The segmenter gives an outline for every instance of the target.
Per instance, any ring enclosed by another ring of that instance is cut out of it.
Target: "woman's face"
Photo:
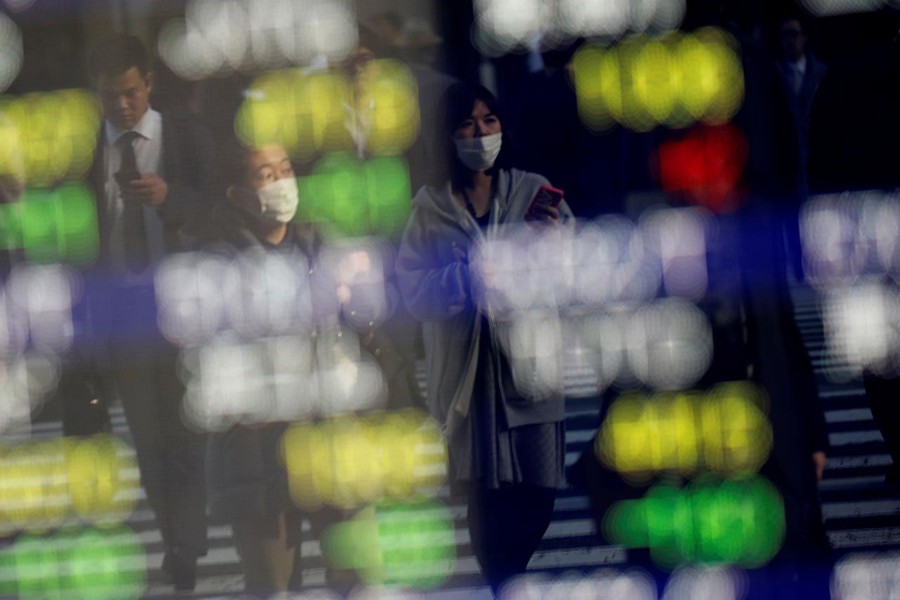
[[[280,145],[270,144],[261,147],[251,153],[248,166],[249,184],[252,189],[257,190],[281,179],[291,178],[295,176],[292,164],[284,149]]]
[[[476,100],[470,116],[462,121],[454,132],[453,139],[468,139],[500,133],[502,130],[500,121],[498,117],[492,113],[484,102],[480,100]]]

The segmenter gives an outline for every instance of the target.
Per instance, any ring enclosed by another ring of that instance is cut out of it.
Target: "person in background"
[[[816,56],[809,47],[808,38],[803,25],[799,19],[789,18],[781,22],[779,29],[779,55],[776,64],[788,101],[800,141],[799,146],[801,154],[801,175],[805,181],[805,158],[807,145],[809,121],[813,100],[820,83],[827,73],[827,67]]]
[[[900,114],[896,109],[900,100],[900,33],[895,22],[883,18],[880,14],[870,16],[878,25],[859,29],[845,45],[848,50],[834,65],[823,82],[813,109],[810,130],[810,185],[812,193],[827,194],[872,190],[895,193],[900,187],[900,171],[897,167],[896,143],[900,136]],[[874,421],[883,438],[892,462],[885,473],[885,484],[892,490],[900,489],[900,407],[897,402],[900,391],[900,374],[894,369],[867,369],[864,375],[864,387]],[[880,283],[896,294],[897,284],[893,275],[882,274]]]
[[[402,44],[404,20],[402,16],[393,10],[389,10],[373,14],[368,21],[370,28],[372,32],[384,46],[391,47],[398,47]]]
[[[520,163],[523,169],[542,173],[566,192],[566,201],[580,219],[590,219],[600,215],[624,211],[627,191],[643,191],[649,178],[648,142],[656,137],[655,132],[637,133],[620,126],[614,126],[605,131],[592,131],[580,118],[574,86],[573,56],[585,45],[585,40],[578,40],[566,47],[547,49],[541,47],[541,41],[537,39],[527,59],[528,73],[520,69],[521,76],[513,79],[516,86],[506,92],[517,97],[515,118],[521,144]],[[514,60],[526,61],[524,56]]]
[[[448,439],[451,481],[468,496],[468,526],[476,558],[491,587],[496,593],[507,579],[524,571],[551,520],[557,487],[564,478],[564,404],[561,390],[538,402],[514,388],[508,358],[501,348],[494,318],[479,306],[478,286],[468,260],[477,245],[501,227],[524,225],[527,218],[548,229],[575,224],[567,204],[527,213],[532,198],[546,178],[510,168],[508,138],[504,130],[497,99],[485,88],[457,82],[446,92],[444,141],[453,160],[440,184],[422,187],[413,199],[413,210],[400,246],[396,268],[401,294],[412,315],[423,322],[428,378],[428,405],[434,417],[443,425]]]
[[[300,540],[302,515],[291,501],[285,467],[279,456],[279,445],[288,425],[285,421],[248,426],[238,425],[209,437],[208,464],[210,503],[213,514],[222,516],[231,524],[235,543],[244,573],[246,592],[262,597],[296,588],[299,583]],[[283,148],[274,144],[249,149],[234,141],[228,145],[222,171],[227,187],[224,200],[215,212],[216,232],[212,247],[234,258],[238,252],[283,252],[302,260],[311,260],[321,243],[313,228],[292,223],[298,204],[298,189],[292,165]],[[248,404],[256,399],[247,398]]]
[[[794,267],[794,272],[800,280],[803,276],[799,224],[799,207],[806,201],[809,189],[807,176],[809,125],[813,101],[820,84],[827,72],[827,67],[815,55],[809,47],[809,41],[803,24],[798,18],[789,18],[781,21],[779,28],[779,54],[776,65],[788,107],[798,155],[795,189],[795,203],[790,208],[785,221],[785,231],[789,257]]]
[[[113,389],[121,400],[136,452],[142,483],[161,532],[164,551],[163,570],[179,591],[191,591],[196,584],[196,561],[207,552],[207,526],[204,469],[204,437],[186,426],[180,414],[184,388],[176,374],[176,352],[157,331],[152,267],[165,256],[188,247],[194,225],[206,218],[204,190],[209,172],[207,158],[212,148],[200,130],[184,117],[156,112],[149,102],[154,85],[149,56],[142,42],[134,36],[114,35],[98,42],[89,54],[89,78],[101,102],[103,118],[90,176],[96,197],[101,249],[95,289],[101,289],[91,301],[96,336],[105,341],[106,388]]]
[[[381,356],[380,361],[391,377],[391,407],[412,406],[422,407],[423,400],[414,376],[415,361],[421,356],[420,326],[408,313],[399,298],[393,268],[387,268],[385,273],[390,319],[380,327],[377,336],[380,347],[391,350]],[[356,98],[374,98],[371,104],[348,107],[346,125],[356,146],[358,160],[367,161],[377,156],[377,148],[372,149],[368,128],[355,125],[372,124],[372,113],[379,108],[374,105],[375,98],[367,88],[385,60],[398,60],[393,53],[400,47],[387,45],[370,27],[359,25],[359,44],[340,66],[351,83]],[[437,127],[434,115],[421,109],[434,104],[454,80],[423,65],[408,63],[404,64],[416,82],[419,118],[419,133],[412,145],[400,156],[408,169],[409,185],[414,189],[432,176],[434,165],[439,164],[433,147],[424,141],[433,139],[433,133]],[[392,267],[399,239],[397,231],[401,231],[406,213],[402,213],[399,221],[390,235],[376,228],[370,228],[365,235],[381,238],[385,259],[384,264]],[[361,215],[367,210],[360,206]]]
[[[384,396],[379,402],[389,408],[405,408],[413,405],[410,391],[406,387],[407,374],[390,343],[373,324],[389,314],[376,315],[378,300],[357,297],[350,287],[337,281],[323,256],[330,248],[314,224],[296,218],[300,197],[294,170],[285,148],[275,143],[246,146],[232,139],[222,161],[224,200],[215,211],[214,237],[206,248],[214,254],[232,259],[262,261],[277,255],[286,258],[285,264],[299,266],[309,278],[311,323],[285,325],[314,346],[310,379],[329,367],[321,362],[350,360],[337,340],[358,338],[360,351],[379,365],[384,382]],[[351,519],[356,511],[332,506],[326,501],[315,511],[300,510],[291,494],[281,446],[282,438],[294,419],[306,414],[301,410],[297,415],[268,415],[259,422],[239,423],[209,436],[207,457],[211,510],[230,523],[245,577],[246,592],[263,597],[290,590],[298,590],[301,584],[301,526],[304,518],[310,521],[313,533],[321,539],[326,530],[337,523]],[[352,569],[335,566],[341,561],[323,544],[327,585],[344,594],[360,583]],[[319,385],[309,379],[293,391],[292,407],[310,401],[310,391]],[[264,402],[258,397],[247,397],[247,408],[252,411]],[[366,250],[350,253],[361,260]]]

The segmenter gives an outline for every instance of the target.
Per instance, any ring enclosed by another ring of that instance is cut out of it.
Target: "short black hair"
[[[404,24],[404,19],[396,10],[388,10],[376,14],[370,19],[373,21],[382,20],[396,28],[398,31],[402,29]]]
[[[141,40],[135,36],[119,34],[115,34],[102,39],[93,46],[88,56],[88,73],[91,83],[96,83],[101,76],[119,76],[135,66],[138,70],[142,77],[150,71],[150,59],[146,48]]]
[[[450,86],[443,96],[442,109],[444,120],[442,133],[444,152],[448,160],[449,172],[444,175],[445,181],[448,175],[454,190],[461,190],[471,182],[472,172],[458,159],[452,138],[453,134],[466,119],[470,118],[476,102],[481,101],[487,106],[488,110],[500,120],[502,129],[502,141],[501,150],[490,172],[500,168],[510,168],[512,161],[512,147],[510,133],[508,129],[509,123],[504,123],[503,110],[497,97],[489,90],[482,85],[464,82],[457,82]]]
[[[230,186],[247,187],[249,171],[248,166],[251,157],[257,149],[241,141],[234,133],[229,131],[222,135],[217,137],[213,152],[214,195],[223,197],[225,192]]]
[[[389,58],[393,53],[393,49],[383,40],[379,36],[372,28],[364,24],[358,24],[358,42],[357,46],[366,48],[372,52],[376,58]]]
[[[785,14],[778,19],[776,25],[779,32],[788,22],[795,22],[799,23],[805,35],[808,30],[809,25],[808,20],[797,14]]]
[[[209,207],[211,211],[208,217],[199,223],[198,234],[201,244],[209,244],[225,240],[237,229],[246,228],[250,222],[247,214],[227,199],[228,187],[247,188],[248,168],[249,161],[254,149],[237,138],[232,131],[215,139],[212,149],[213,155],[213,171],[208,192]]]

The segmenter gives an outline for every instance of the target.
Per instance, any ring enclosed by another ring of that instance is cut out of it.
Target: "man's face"
[[[137,124],[149,108],[149,96],[152,89],[152,73],[147,73],[142,75],[137,67],[132,67],[126,71],[114,76],[102,74],[97,79],[97,91],[100,97],[104,115],[108,120],[121,129],[130,130]]]
[[[805,44],[806,40],[801,23],[796,20],[789,20],[783,23],[780,31],[782,48],[784,54],[784,58],[791,61],[798,61],[805,55]]]
[[[249,158],[248,170],[250,187],[257,190],[282,179],[295,177],[295,175],[291,161],[283,147],[277,144],[267,144],[252,153]]]
[[[376,58],[374,52],[365,46],[359,45],[343,60],[342,65],[345,72],[349,77],[354,78],[362,74],[370,63]]]

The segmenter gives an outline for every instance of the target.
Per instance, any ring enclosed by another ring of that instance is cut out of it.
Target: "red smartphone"
[[[547,185],[541,185],[538,189],[534,197],[526,210],[526,215],[531,214],[536,206],[549,206],[555,208],[559,206],[563,199],[565,193],[561,190]]]

